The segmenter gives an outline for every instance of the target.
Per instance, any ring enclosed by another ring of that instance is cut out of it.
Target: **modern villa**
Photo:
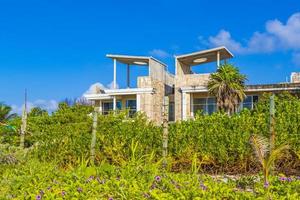
[[[163,119],[163,106],[166,104],[164,99],[168,99],[169,113],[169,121],[192,119],[199,110],[207,114],[211,114],[217,110],[216,98],[210,95],[207,88],[207,84],[209,80],[210,73],[194,73],[192,67],[210,63],[216,63],[216,67],[220,66],[221,62],[225,63],[230,59],[234,56],[226,47],[222,46],[216,48],[175,56],[175,76],[167,71],[167,66],[162,62],[152,57],[144,56],[112,55],[108,53],[107,57],[112,59],[114,71],[113,78],[113,89],[100,90],[93,94],[86,94],[85,97],[89,100],[93,101],[98,108],[100,113],[105,114],[112,110],[129,109],[130,116],[139,111],[145,113],[149,119],[157,123],[161,123]],[[293,93],[300,92],[300,73],[292,72],[290,82],[271,84],[247,85],[245,91],[247,96],[244,101],[240,105],[240,109],[246,108],[251,109],[258,100],[260,95],[265,92],[272,92],[276,93],[284,91],[289,91]],[[148,76],[143,76],[137,77],[137,87],[130,88],[130,67],[131,65],[148,67]],[[117,63],[125,64],[127,71],[127,88],[117,88],[117,81],[116,77],[117,69]]]

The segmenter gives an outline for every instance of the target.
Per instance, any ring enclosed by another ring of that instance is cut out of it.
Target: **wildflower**
[[[156,184],[154,183],[153,183],[150,188],[152,190],[156,188]]]
[[[158,182],[162,181],[161,180],[161,177],[159,176],[155,176],[155,180]]]
[[[42,196],[41,195],[37,195],[36,198],[36,200],[41,200],[42,198]]]
[[[48,185],[47,190],[51,190],[51,186],[49,186]]]
[[[279,180],[282,181],[286,181],[287,180],[286,177],[280,177]]]
[[[87,182],[91,182],[94,178],[94,176],[90,176],[86,181]]]
[[[77,190],[79,193],[83,191],[84,190],[80,187],[78,187]]]
[[[269,186],[269,182],[266,181],[264,184],[264,188],[268,188]]]
[[[109,197],[108,200],[113,200],[113,198],[111,197]]]
[[[291,182],[292,180],[292,178],[290,177],[286,179],[288,180],[286,181]]]
[[[44,195],[44,191],[42,190],[40,190],[40,195]]]
[[[207,190],[207,187],[202,183],[201,182],[200,186],[202,189],[203,190]]]
[[[299,180],[300,180],[300,176],[297,176],[296,179]]]
[[[66,194],[67,193],[63,190],[61,193],[62,196],[65,196]]]

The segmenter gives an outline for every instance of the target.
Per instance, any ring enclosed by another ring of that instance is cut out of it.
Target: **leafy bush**
[[[64,169],[58,168],[55,163],[46,163],[32,160],[25,165],[20,165],[13,169],[7,169],[1,174],[3,178],[0,183],[0,198],[11,199],[107,199],[258,199],[299,199],[300,189],[300,182],[299,177],[271,177],[270,181],[271,185],[265,189],[260,176],[249,178],[231,178],[222,176],[218,177],[185,173],[163,173],[159,170],[160,162],[154,163],[147,155],[141,162],[131,161],[121,168],[105,163],[100,164],[98,167],[87,167],[85,161],[76,167]],[[240,187],[242,182],[245,187]]]

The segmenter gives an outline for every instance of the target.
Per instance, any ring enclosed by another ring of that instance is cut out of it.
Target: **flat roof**
[[[233,57],[233,55],[225,46],[222,46],[214,48],[186,54],[180,55],[175,57],[177,60],[187,65],[192,66],[207,63],[217,61],[217,52],[221,53],[220,54],[220,60],[228,59]],[[196,59],[202,59],[200,58],[206,59],[206,60],[200,63],[197,63],[193,61]]]
[[[134,65],[143,66],[149,65],[149,60],[151,59],[163,65],[163,66],[167,66],[166,64],[155,58],[151,56],[141,56],[123,55],[112,54],[108,54],[105,56],[112,59],[116,59],[119,63],[120,62],[124,64]]]

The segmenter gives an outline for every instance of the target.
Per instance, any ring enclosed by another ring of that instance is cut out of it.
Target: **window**
[[[102,105],[102,114],[105,115],[109,114],[109,112],[113,110],[113,102],[111,101],[109,102],[103,102]],[[116,104],[116,106],[117,110],[121,110],[122,108],[122,103],[121,101],[117,101]]]
[[[216,112],[217,108],[216,103],[216,99],[214,97],[211,97],[207,98],[194,98],[193,101],[193,111],[195,115],[198,112],[203,112],[205,114],[213,114],[211,113]]]
[[[133,117],[133,116],[136,112],[136,100],[126,100],[126,108],[129,109],[129,117]]]
[[[175,121],[175,117],[174,106],[174,102],[169,102],[169,110],[168,117],[169,119],[167,120],[171,121]]]
[[[241,103],[239,107],[239,111],[245,108],[250,110],[254,108],[255,103],[259,102],[258,101],[258,96],[256,95],[248,95],[250,96],[246,96],[246,97],[242,103]]]
[[[193,101],[193,105],[192,110],[194,114],[194,116],[197,112],[201,112],[204,114],[212,114],[212,113],[217,111],[217,107],[216,98],[212,97],[208,97],[210,98],[194,98]],[[246,97],[243,102],[239,104],[238,112],[245,108],[250,110],[254,108],[255,103],[259,102],[258,101],[258,96],[256,95],[250,95]]]

